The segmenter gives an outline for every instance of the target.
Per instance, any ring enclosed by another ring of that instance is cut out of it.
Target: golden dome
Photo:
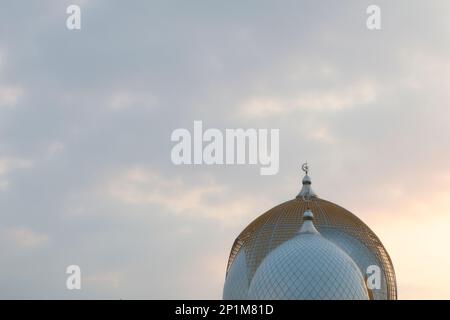
[[[303,213],[309,208],[314,212],[316,228],[323,236],[336,244],[352,257],[361,269],[362,274],[366,276],[366,269],[371,265],[379,265],[382,275],[382,286],[380,290],[369,290],[369,294],[372,299],[397,299],[397,289],[394,269],[390,258],[382,243],[372,230],[356,216],[347,210],[333,203],[317,197],[310,189],[310,179],[302,184],[308,190],[306,199],[302,192],[294,199],[278,205],[261,215],[248,225],[237,237],[232,247],[227,266],[227,275],[238,253],[242,250],[245,255],[245,261],[247,273],[246,278],[250,282],[264,258],[273,250],[294,236],[299,229],[303,222]]]

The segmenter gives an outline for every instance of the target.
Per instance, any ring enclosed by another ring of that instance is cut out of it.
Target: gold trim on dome
[[[227,267],[227,273],[239,251],[245,248],[245,252],[249,274],[250,282],[258,267],[267,254],[284,242],[294,236],[303,222],[303,212],[309,207],[314,213],[315,225],[320,232],[321,227],[334,228],[338,229],[357,239],[367,247],[376,257],[384,273],[387,287],[387,299],[397,299],[397,291],[395,273],[390,257],[379,239],[368,226],[352,213],[345,209],[331,202],[319,198],[315,198],[308,201],[300,198],[297,198],[281,204],[271,209],[257,218],[244,229],[235,241],[231,250]]]

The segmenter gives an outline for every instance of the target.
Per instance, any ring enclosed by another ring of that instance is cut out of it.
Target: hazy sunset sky
[[[277,204],[295,197],[301,186],[301,163],[308,160],[314,190],[319,196],[347,208],[367,223],[383,242],[392,259],[396,271],[400,299],[450,299],[450,35],[450,1],[322,1],[116,1],[96,0],[46,1],[0,0],[0,298],[221,299],[229,248],[240,231],[255,218]],[[280,130],[280,170],[276,176],[260,176],[258,165],[178,165],[171,163],[171,133],[178,128],[193,129],[193,120],[202,120],[205,128],[259,128]],[[66,290],[66,266],[73,264],[81,266],[83,279],[81,291]],[[371,31],[366,28],[366,8],[373,3],[381,7],[382,30]],[[81,30],[71,31],[66,28],[66,7],[72,3],[81,6]]]

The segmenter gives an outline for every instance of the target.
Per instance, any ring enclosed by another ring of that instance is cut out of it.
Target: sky
[[[450,218],[450,31],[449,1],[316,1],[117,1],[95,0],[47,1],[0,0],[0,298],[60,299],[221,299],[228,254],[236,236],[255,218],[277,204],[292,199],[301,188],[301,163],[308,161],[314,189],[319,196],[347,208],[367,223],[383,242],[392,259],[396,272],[400,299],[450,299],[450,257],[448,253]],[[277,175],[262,176],[256,165],[174,165],[170,156],[174,143],[170,138],[173,131],[181,127],[192,131],[195,120],[202,120],[204,128],[246,128],[279,129],[280,165]],[[67,266],[76,264],[82,269],[82,290],[66,290]],[[66,8],[73,3],[81,7],[81,30],[66,29]],[[381,8],[381,30],[368,30],[366,8],[373,3]]]

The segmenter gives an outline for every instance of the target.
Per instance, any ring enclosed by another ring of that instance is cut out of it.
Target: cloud
[[[4,175],[15,169],[26,168],[30,167],[32,165],[32,161],[20,158],[12,157],[2,157],[4,158],[0,158],[0,175]]]
[[[63,151],[64,149],[64,143],[59,141],[54,141],[48,144],[47,151],[48,155],[52,156],[53,155],[57,154]]]
[[[21,97],[23,95],[23,91],[20,87],[4,86],[0,86],[0,107],[13,107],[17,105],[18,101]]]
[[[41,233],[36,232],[29,228],[25,227],[14,227],[3,231],[2,233],[3,237],[3,241],[5,241],[11,245],[18,249],[25,249],[25,250],[38,248],[46,244],[49,239],[48,235]]]
[[[254,211],[256,206],[248,199],[243,202],[241,197],[239,200],[233,200],[227,187],[216,182],[210,179],[206,179],[199,185],[192,185],[180,177],[169,176],[163,176],[156,171],[147,169],[140,167],[135,167],[119,173],[104,184],[96,188],[99,190],[104,190],[107,196],[115,201],[119,201],[131,206],[154,205],[161,207],[173,214],[200,217],[204,217],[210,219],[219,220],[223,223],[234,223],[236,218]]]
[[[329,90],[305,92],[295,92],[291,98],[264,98],[254,97],[241,104],[238,109],[239,115],[249,117],[255,117],[259,118],[263,117],[286,116],[295,112],[309,111],[322,112],[329,112],[338,111],[343,109],[359,107],[374,104],[377,97],[377,90],[373,84],[367,84],[356,83],[344,88],[340,88]]]
[[[86,288],[92,287],[102,290],[106,292],[109,290],[115,290],[120,287],[121,280],[120,278],[120,274],[116,272],[110,272],[104,273],[105,272],[95,275],[91,275],[83,276],[83,283]]]
[[[127,298],[220,298],[228,251],[236,235],[254,218],[278,203],[293,198],[302,184],[298,164],[308,159],[315,190],[319,195],[352,210],[378,232],[399,269],[400,298],[408,289],[407,297],[421,296],[425,283],[410,271],[442,263],[442,272],[447,263],[437,250],[427,254],[429,265],[413,250],[401,250],[407,238],[411,248],[424,248],[418,236],[424,212],[432,211],[436,222],[425,222],[427,231],[439,233],[450,224],[447,218],[450,163],[449,55],[450,51],[449,4],[445,2],[425,3],[419,1],[381,2],[383,29],[374,33],[365,28],[366,4],[356,1],[319,5],[314,1],[293,1],[280,6],[274,2],[248,1],[237,7],[233,2],[185,4],[142,2],[98,1],[81,1],[82,29],[74,33],[64,28],[68,1],[29,3],[24,11],[22,3],[12,1],[0,13],[0,190],[1,246],[0,297]],[[280,170],[277,176],[261,177],[255,166],[175,166],[170,162],[171,132],[177,128],[192,128],[193,121],[201,119],[210,128],[280,128]],[[78,294],[64,290],[66,266],[75,262],[81,264],[90,284]],[[448,297],[444,281],[431,277],[426,289],[440,297]],[[426,239],[426,245],[442,249],[448,239],[434,234]]]
[[[142,94],[130,92],[115,92],[110,98],[108,105],[113,110],[123,110],[132,107],[141,107],[150,108],[154,108],[157,102],[156,97],[148,93]]]
[[[239,108],[241,113],[249,117],[270,117],[274,115],[281,114],[285,113],[287,111],[282,102],[276,99],[264,98],[252,98],[242,104]]]
[[[9,185],[8,177],[13,171],[28,168],[29,168],[34,164],[31,160],[21,158],[13,157],[0,157],[0,191],[6,191]]]

